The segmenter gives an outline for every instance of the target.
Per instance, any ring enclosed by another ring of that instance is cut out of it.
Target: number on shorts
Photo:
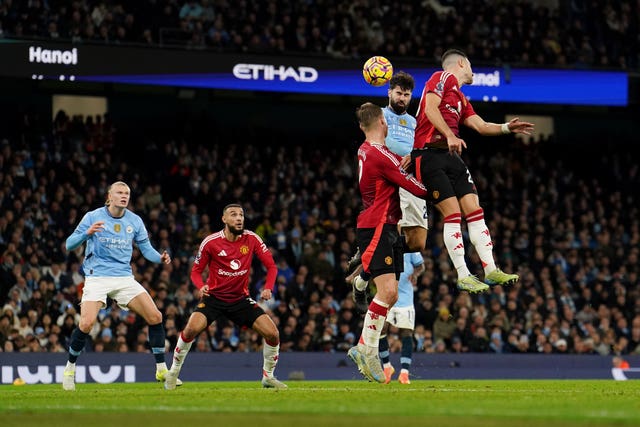
[[[475,185],[473,180],[468,169],[466,169],[466,172],[468,176],[468,182],[473,185]]]

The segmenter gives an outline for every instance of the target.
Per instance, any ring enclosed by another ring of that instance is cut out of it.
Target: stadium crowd
[[[131,2],[103,0],[82,0],[66,1],[44,0],[19,1],[6,0],[0,3],[0,37],[68,40],[78,43],[140,44],[150,46],[185,46],[189,48],[236,52],[326,54],[339,58],[365,58],[373,54],[384,54],[396,60],[402,57],[422,58],[437,63],[444,49],[456,44],[479,63],[508,63],[518,65],[547,65],[581,68],[601,67],[623,69],[637,69],[639,65],[639,8],[637,2],[626,0],[573,0],[569,1],[543,0],[498,1],[422,0],[391,2],[372,0],[355,0],[351,2],[332,0],[293,1],[283,0],[252,1],[204,0],[150,0]]]
[[[64,352],[71,332],[78,321],[78,302],[84,279],[80,271],[83,250],[65,251],[64,242],[84,213],[103,204],[108,184],[121,179],[132,188],[131,209],[143,217],[155,248],[170,250],[174,259],[170,265],[149,264],[135,251],[133,265],[135,276],[149,291],[164,316],[168,348],[172,348],[199,296],[189,280],[190,265],[203,237],[222,228],[220,217],[223,205],[238,201],[244,206],[247,227],[261,236],[270,247],[278,266],[277,286],[272,301],[261,302],[280,330],[281,351],[345,352],[358,338],[362,319],[355,313],[350,286],[343,283],[348,260],[354,251],[354,222],[359,208],[354,157],[357,142],[325,147],[321,150],[283,139],[279,144],[206,144],[206,132],[192,124],[192,138],[158,140],[148,146],[144,158],[121,158],[126,141],[119,141],[109,117],[92,119],[70,118],[60,112],[51,126],[26,113],[15,132],[0,142],[0,348],[4,352]],[[426,269],[416,286],[415,352],[563,353],[617,355],[640,353],[640,281],[638,273],[640,250],[640,211],[631,193],[640,183],[637,164],[617,144],[609,145],[609,155],[576,162],[553,148],[553,141],[541,140],[536,144],[517,143],[505,137],[504,143],[483,144],[464,160],[474,171],[501,267],[519,273],[522,281],[510,288],[494,287],[490,293],[474,296],[455,290],[455,273],[444,250],[441,218],[432,214],[427,248],[423,253]],[[87,351],[147,352],[147,328],[142,319],[111,304],[100,313]],[[221,320],[202,333],[192,351],[257,351],[262,345],[258,335]],[[258,297],[264,275],[259,263],[252,268],[251,295]],[[391,351],[399,351],[400,343],[393,329],[389,335]],[[473,251],[468,252],[475,266],[480,264]]]

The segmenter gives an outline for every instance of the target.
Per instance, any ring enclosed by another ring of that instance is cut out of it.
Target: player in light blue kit
[[[416,119],[407,112],[415,84],[413,77],[407,73],[400,71],[390,79],[388,92],[389,104],[382,110],[388,125],[388,132],[385,142],[390,151],[402,157],[410,154],[413,148]],[[426,201],[415,196],[402,188],[399,190],[402,218],[398,224],[403,237],[401,241],[404,253],[421,251],[425,249],[428,226],[428,222]],[[367,288],[369,278],[358,268],[344,280],[353,285],[353,295],[357,310],[362,313],[366,313],[368,306]],[[357,253],[354,258],[358,257]],[[350,263],[354,263],[353,259]]]
[[[114,299],[123,308],[133,311],[144,318],[149,326],[149,342],[156,361],[156,379],[161,382],[168,371],[164,358],[165,334],[162,322],[162,315],[148,293],[134,278],[130,264],[134,242],[144,257],[151,262],[170,264],[171,258],[165,250],[161,255],[150,244],[147,231],[140,217],[127,208],[130,198],[130,188],[125,182],[117,181],[109,187],[105,206],[86,213],[73,233],[66,239],[66,250],[73,250],[86,242],[85,256],[83,266],[85,281],[81,303],[79,326],[72,333],[69,348],[69,358],[63,374],[63,390],[75,390],[75,376],[76,360],[84,348],[87,337],[97,318],[99,310],[106,306],[107,297]]]
[[[401,371],[397,380],[402,384],[410,384],[409,373],[413,348],[413,333],[415,326],[414,287],[418,278],[425,271],[424,262],[421,254],[417,252],[404,254],[404,270],[399,279],[398,300],[389,311],[381,335],[379,343],[379,354],[384,367],[385,383],[390,383],[395,370],[390,361],[387,334],[390,325],[398,328],[402,344],[401,355]]]

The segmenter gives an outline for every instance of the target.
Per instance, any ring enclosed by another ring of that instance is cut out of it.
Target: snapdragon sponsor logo
[[[474,73],[473,78],[473,86],[498,87],[500,86],[500,73],[497,69],[492,73]]]
[[[219,276],[220,275],[230,277],[235,277],[242,276],[248,273],[247,269],[231,272],[220,269],[218,271]]]
[[[45,49],[40,46],[29,46],[29,63],[55,64],[66,65],[77,65],[78,61],[78,51],[76,47],[69,50]]]
[[[47,365],[31,366],[16,365],[18,366],[2,366],[0,373],[1,379],[0,383],[5,384],[12,384],[15,379],[21,378],[27,384],[36,384],[40,383],[44,384],[61,383],[65,366],[63,365],[51,366]],[[119,382],[132,383],[136,382],[136,369],[135,365],[113,365],[109,366],[93,365],[84,366],[79,364],[76,368],[75,377],[76,383],[94,382],[99,383],[108,383]]]
[[[310,83],[315,82],[318,78],[318,72],[315,68],[303,66],[297,67],[284,66],[284,65],[277,66],[265,64],[250,64],[240,63],[233,66],[233,74],[236,78],[244,80],[262,80],[271,81],[276,80],[283,81],[289,79],[303,83]]]

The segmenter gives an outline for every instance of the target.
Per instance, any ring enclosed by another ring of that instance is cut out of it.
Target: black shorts
[[[468,194],[477,194],[477,189],[468,169],[458,154],[450,154],[447,149],[428,148],[413,150],[410,156],[415,163],[414,168],[416,178],[423,183],[429,192],[429,200],[436,204],[443,200],[452,197],[460,198]]]
[[[375,228],[357,228],[356,233],[357,246],[361,249],[362,265],[365,272],[370,273],[373,278],[386,273],[395,273],[398,280],[404,266],[402,247],[397,229],[397,225],[385,224],[381,227]]]
[[[265,313],[259,305],[252,298],[248,297],[239,301],[231,303],[222,301],[212,296],[208,296],[203,298],[199,303],[194,311],[199,312],[206,316],[208,324],[212,323],[222,316],[238,325],[243,326],[251,329],[256,319]]]

